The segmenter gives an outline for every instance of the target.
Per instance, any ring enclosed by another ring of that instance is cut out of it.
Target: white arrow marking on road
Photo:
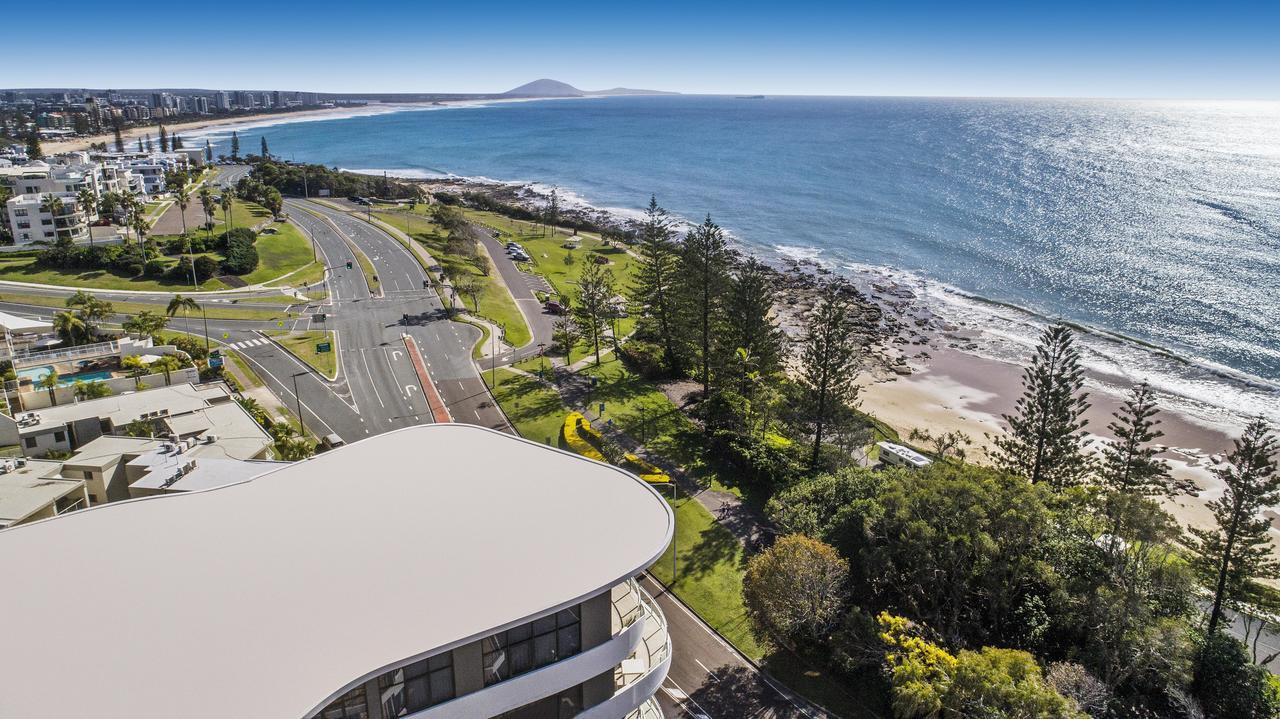
[[[418,391],[418,386],[411,384],[405,385],[406,395],[410,394],[410,391]]]
[[[397,350],[392,350],[392,359],[397,361],[399,357],[402,353],[401,351]]]

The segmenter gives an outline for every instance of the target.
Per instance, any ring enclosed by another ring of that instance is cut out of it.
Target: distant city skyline
[[[834,7],[802,0],[782,6],[759,3],[700,3],[696,8],[666,1],[627,10],[577,2],[548,5],[497,1],[483,7],[389,2],[354,17],[350,5],[331,2],[264,4],[232,0],[211,13],[189,17],[160,4],[127,9],[73,0],[60,6],[54,29],[41,26],[55,20],[33,5],[19,5],[9,13],[16,31],[5,39],[15,55],[32,59],[7,72],[0,83],[11,87],[242,88],[351,93],[394,92],[498,93],[540,77],[557,79],[589,91],[621,86],[684,92],[739,94],[1126,97],[1236,99],[1280,99],[1280,53],[1273,34],[1280,21],[1280,4],[1217,3],[1112,4],[1088,1],[1054,6],[996,2],[953,4],[927,2]],[[100,43],[108,26],[111,44],[151,43],[172,33],[163,50],[172,61],[155,62],[153,53],[96,52],[88,62],[83,54],[49,51],[60,44]]]

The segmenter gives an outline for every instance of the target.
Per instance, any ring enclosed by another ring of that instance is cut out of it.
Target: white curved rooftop
[[[0,678],[0,716],[58,716],[224,718],[228,716],[284,719],[305,717],[346,686],[406,659],[465,643],[527,618],[590,596],[651,564],[670,541],[674,517],[654,490],[621,470],[476,426],[440,424],[395,430],[228,487],[107,505],[0,532],[0,569],[7,587],[0,595]]]

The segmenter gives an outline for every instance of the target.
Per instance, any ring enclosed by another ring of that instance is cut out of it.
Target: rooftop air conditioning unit
[[[218,435],[214,434],[207,434],[204,438],[206,444],[211,444],[215,443],[218,439]]]

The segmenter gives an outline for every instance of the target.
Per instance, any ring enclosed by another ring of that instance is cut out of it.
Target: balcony
[[[625,719],[663,719],[664,716],[657,702],[656,698],[651,698],[639,707],[626,715]]]
[[[664,616],[651,597],[632,581],[633,592],[639,597],[644,629],[641,640],[632,655],[620,663],[614,670],[615,692],[609,699],[578,714],[578,719],[610,719],[655,716],[662,716],[652,699],[667,676],[671,658],[671,642]],[[657,714],[645,714],[647,706]]]
[[[497,683],[412,714],[412,719],[470,719],[474,717],[495,716],[557,693],[611,670],[629,661],[643,657],[647,667],[634,666],[643,673],[653,674],[647,663],[653,655],[648,643],[657,648],[666,637],[665,622],[660,620],[661,614],[643,598],[643,590],[632,580],[614,588],[612,599],[612,637],[602,644],[554,663]],[[592,716],[616,719],[641,706],[656,690],[656,683],[648,694],[631,700],[626,693],[621,699],[618,692],[599,706],[609,705],[609,710]],[[635,693],[636,682],[624,687],[627,693]],[[663,663],[658,681],[665,677],[666,669]],[[594,707],[580,717],[595,711]]]

